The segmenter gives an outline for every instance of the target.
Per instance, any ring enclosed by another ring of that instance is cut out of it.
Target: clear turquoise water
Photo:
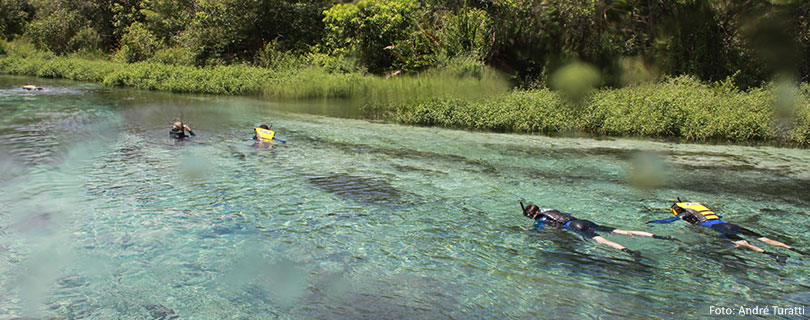
[[[643,221],[668,217],[668,207],[676,196],[706,203],[727,219],[809,250],[810,150],[758,147],[697,145],[621,139],[557,138],[410,127],[319,115],[357,116],[355,107],[347,104],[276,104],[251,98],[178,95],[99,87],[95,85],[38,79],[49,91],[31,93],[18,88],[25,78],[2,76],[0,86],[0,318],[199,319],[334,318],[398,319],[543,318],[700,318],[708,316],[709,306],[810,306],[810,260],[795,256],[782,265],[767,256],[731,249],[714,234],[679,223],[651,227]],[[608,235],[610,239],[642,252],[645,258],[636,263],[620,252],[585,241],[573,233],[553,230],[527,231],[532,222],[520,214],[519,199],[558,209],[602,224],[675,236],[690,243],[682,245],[663,241]],[[279,137],[289,142],[270,149],[251,147],[252,126],[271,122]],[[194,140],[177,143],[167,137],[169,122],[181,116],[198,134]],[[298,107],[311,113],[288,113]]]

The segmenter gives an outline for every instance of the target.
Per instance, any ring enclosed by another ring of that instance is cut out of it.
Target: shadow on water
[[[690,162],[670,164],[675,178],[669,179],[668,184],[663,187],[698,193],[716,193],[720,184],[724,193],[734,194],[744,198],[778,199],[785,202],[806,206],[810,203],[810,198],[802,196],[806,190],[810,190],[810,180],[791,177],[783,171],[769,168],[758,167],[748,162],[744,157],[716,152],[676,152],[668,151],[657,153],[663,157],[673,157],[677,156],[698,157],[706,156],[721,159],[728,159],[730,163],[712,163]],[[521,155],[562,160],[569,159],[601,157],[608,160],[630,161],[639,151],[630,149],[600,148],[577,149],[573,148],[554,148],[552,152],[536,148],[525,148],[517,146],[492,146],[512,155]],[[532,178],[541,178],[564,184],[576,182],[627,184],[627,180],[599,174],[589,169],[567,171],[547,170],[514,166],[494,168],[504,172],[513,171]]]
[[[761,198],[777,198],[786,202],[803,205],[810,203],[810,199],[800,196],[803,190],[810,190],[810,181],[788,177],[782,172],[772,169],[756,167],[750,164],[724,165],[701,165],[692,163],[680,164],[672,164],[672,171],[679,176],[670,180],[664,187],[696,192],[712,193],[717,191],[717,185],[722,183],[724,192],[747,197],[754,195]],[[515,174],[535,179],[540,179],[562,185],[589,183],[629,184],[626,178],[602,174],[599,167],[581,167],[576,170],[518,166],[503,164],[493,164],[488,161],[456,155],[405,149],[387,148],[365,144],[341,141],[337,142],[314,137],[302,136],[298,140],[306,140],[316,146],[326,148],[337,148],[349,153],[369,153],[378,154],[391,159],[404,159],[422,161],[437,161],[462,165],[473,171],[499,178],[509,174]],[[599,157],[607,161],[618,160],[626,161],[631,159],[640,151],[634,150],[598,147],[586,149],[564,148],[555,147],[552,151],[508,145],[494,145],[490,148],[495,152],[511,155],[520,154],[547,159],[564,160]],[[728,157],[739,163],[744,163],[743,159],[730,155],[711,152],[684,152],[676,155]],[[393,164],[394,168],[404,172],[418,170],[430,175],[442,174],[434,170]],[[750,183],[731,183],[730,179],[739,180],[741,176],[726,174],[730,171],[752,175]],[[763,180],[761,176],[777,176],[783,178]],[[675,156],[674,152],[663,152],[662,156]]]
[[[302,296],[298,302],[304,306],[306,316],[317,319],[453,319],[452,314],[458,311],[459,299],[455,296],[441,293],[450,291],[445,282],[427,276],[397,272],[390,274],[366,277],[361,281],[347,281],[350,274],[343,272],[322,273],[313,278],[308,293]]]
[[[602,247],[591,240],[587,240],[578,235],[562,230],[546,230],[538,232],[534,230],[529,238],[534,243],[540,243],[544,245],[542,249],[537,251],[532,259],[537,267],[546,269],[546,272],[556,273],[550,270],[558,269],[567,271],[570,275],[574,275],[607,279],[620,275],[624,276],[626,272],[637,278],[645,278],[653,272],[654,268],[648,260],[635,261],[623,252],[607,247]],[[594,252],[583,252],[583,248],[593,247]]]
[[[400,149],[359,143],[355,143],[344,141],[332,141],[316,137],[308,136],[297,136],[304,133],[295,133],[297,140],[306,141],[316,147],[320,148],[339,149],[347,153],[370,154],[375,154],[385,156],[391,159],[410,160],[425,160],[447,162],[465,165],[473,169],[477,172],[495,172],[495,168],[486,161],[474,159],[470,159],[466,157],[450,154],[420,151],[411,149]],[[436,171],[424,170],[428,173],[437,173]]]
[[[346,174],[347,173],[337,173],[326,176],[322,176],[309,178],[309,182],[326,192],[334,194],[345,199],[357,201],[364,204],[385,204],[399,201],[401,197],[401,191],[394,187],[389,182],[376,178],[371,178]]]
[[[684,175],[684,179],[677,179],[671,187],[694,192],[713,193],[718,192],[718,186],[722,184],[722,191],[725,193],[734,194],[743,198],[756,199],[773,199],[802,206],[810,205],[810,198],[803,196],[806,190],[810,190],[810,181],[799,179],[781,179],[777,181],[770,179],[763,179],[762,176],[754,176],[744,180],[738,176],[724,175],[719,175],[715,172],[696,170]],[[733,178],[735,183],[731,183]]]

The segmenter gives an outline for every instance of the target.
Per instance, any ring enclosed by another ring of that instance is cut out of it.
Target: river
[[[801,248],[810,249],[810,150],[761,146],[705,145],[646,140],[499,134],[409,126],[362,120],[356,104],[331,102],[270,102],[256,98],[172,94],[106,87],[77,82],[0,75],[0,319],[20,317],[83,319],[257,319],[272,318],[457,319],[704,318],[712,307],[771,306],[810,308],[810,261],[795,254],[784,263],[750,251],[734,250],[718,235],[681,222],[651,226],[644,221],[670,217],[669,207],[676,197],[702,202],[729,220]],[[613,235],[605,237],[643,253],[640,261],[564,230],[530,231],[531,221],[521,215],[520,200],[559,210],[605,225],[674,236],[686,243]],[[268,123],[284,143],[253,146],[252,127]],[[196,132],[195,138],[180,142],[168,138],[169,123],[180,118]],[[24,91],[20,85],[28,80],[44,87],[44,91]]]

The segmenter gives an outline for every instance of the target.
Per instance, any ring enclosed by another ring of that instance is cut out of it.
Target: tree
[[[34,9],[27,0],[0,0],[0,39],[4,38],[9,39],[13,38],[18,35],[22,34],[26,25],[33,17]]]

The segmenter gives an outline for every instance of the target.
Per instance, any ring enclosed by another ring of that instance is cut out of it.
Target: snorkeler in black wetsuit
[[[190,126],[185,125],[181,122],[174,122],[173,126],[169,133],[169,136],[174,139],[181,140],[188,137],[193,136],[195,136],[195,133],[188,127]],[[188,130],[188,135],[184,132]]]
[[[596,224],[588,220],[582,220],[554,209],[541,209],[533,204],[524,207],[521,201],[524,215],[535,220],[534,230],[542,230],[544,224],[554,228],[571,230],[580,234],[587,239],[592,239],[598,243],[620,250],[630,255],[637,260],[641,258],[640,252],[629,249],[619,244],[606,239],[595,232],[604,232],[624,235],[650,237],[656,239],[680,241],[669,236],[659,236],[648,232],[621,230],[610,227],[602,226]]]
[[[726,239],[735,244],[735,247],[743,247],[758,252],[767,254],[782,262],[787,258],[787,256],[769,252],[753,245],[738,235],[742,235],[754,237],[758,240],[771,245],[785,248],[806,256],[810,256],[810,253],[799,250],[793,247],[781,242],[767,238],[756,232],[732,223],[726,222],[720,219],[721,217],[700,203],[681,201],[680,199],[671,206],[670,210],[676,216],[666,219],[650,221],[646,223],[670,223],[680,219],[688,222],[693,225],[709,228],[718,232]]]

